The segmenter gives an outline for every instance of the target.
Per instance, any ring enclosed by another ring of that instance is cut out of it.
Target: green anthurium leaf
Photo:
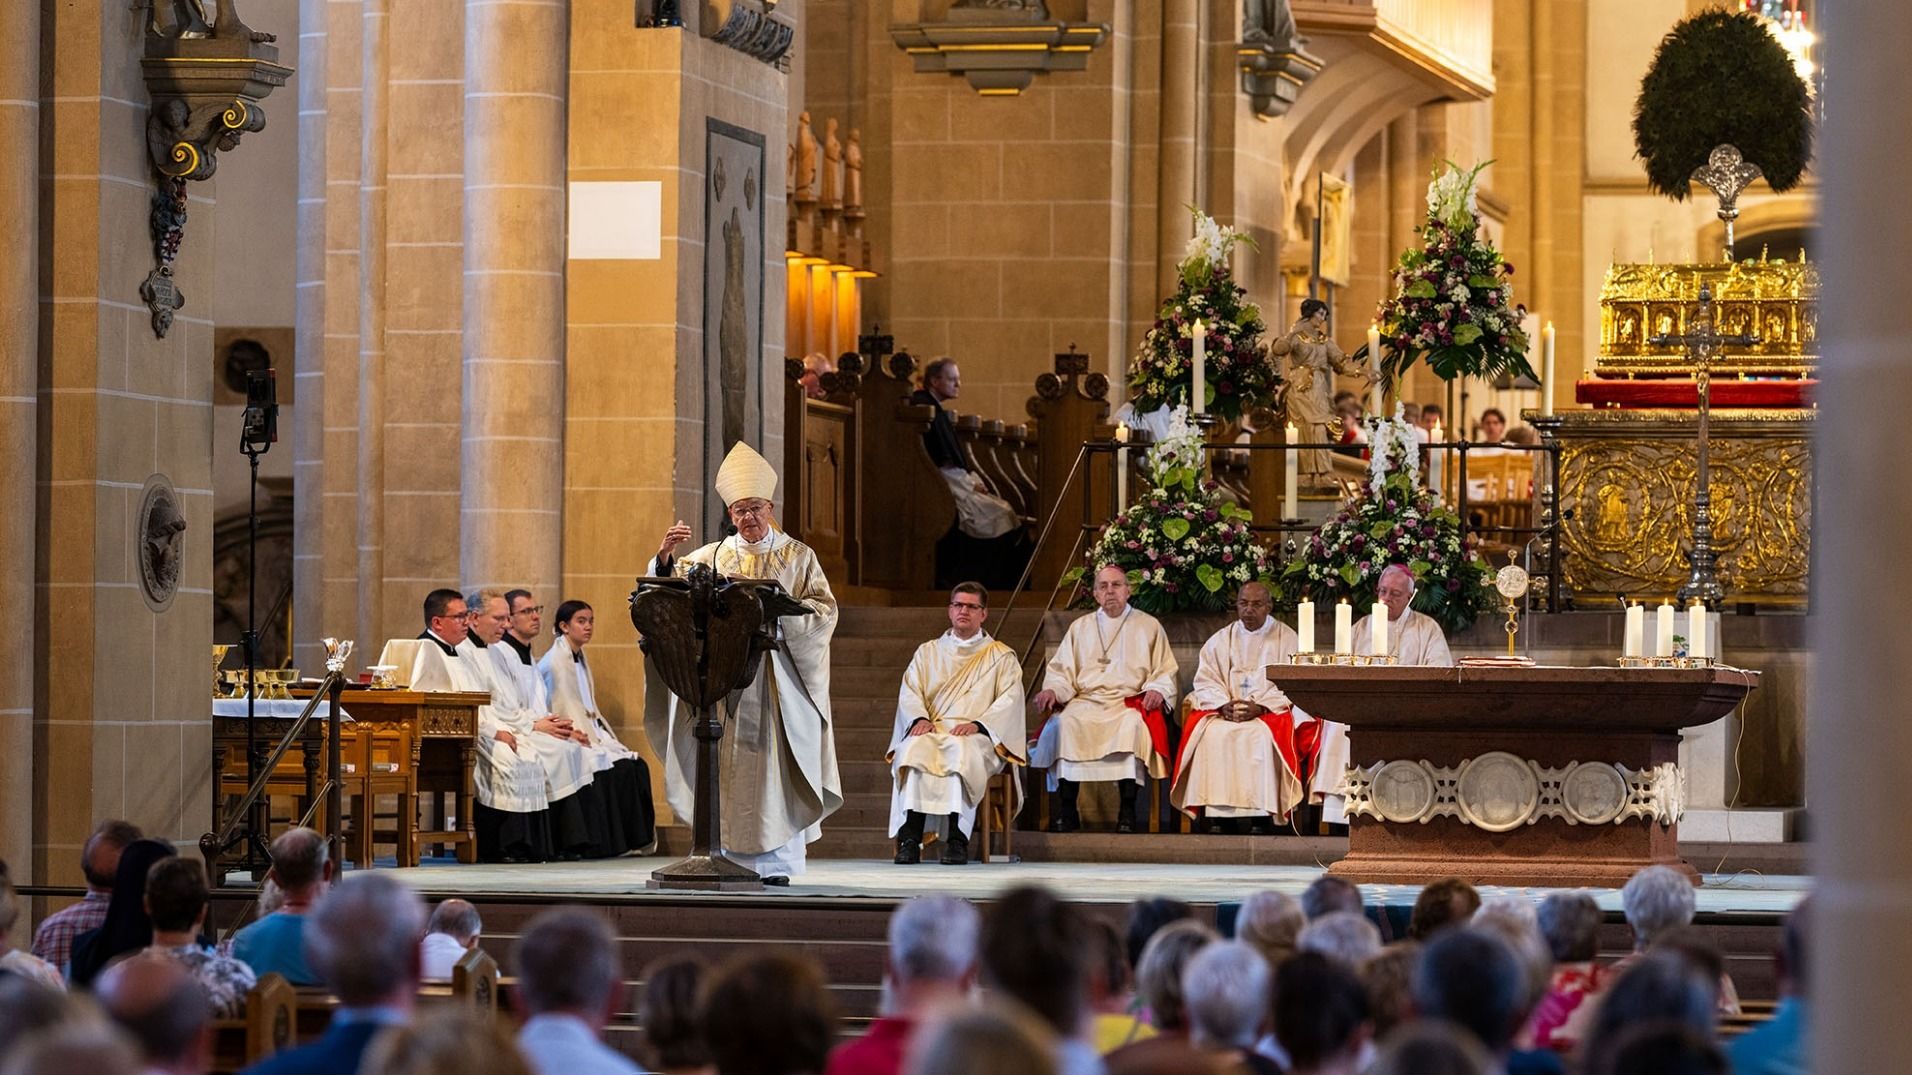
[[[1197,566],[1196,571],[1196,576],[1199,582],[1211,593],[1219,591],[1224,581],[1224,575],[1222,571],[1213,565],[1204,563]]]
[[[1480,327],[1473,323],[1466,323],[1454,327],[1453,336],[1456,344],[1464,346],[1472,344],[1479,340],[1482,334]]]
[[[1349,587],[1358,586],[1361,576],[1357,565],[1351,561],[1342,565],[1339,572],[1341,577]]]
[[[1162,522],[1161,527],[1163,534],[1171,541],[1179,541],[1189,533],[1190,525],[1186,519],[1179,517],[1171,517]]]
[[[1141,585],[1146,576],[1146,572],[1138,569],[1133,569],[1126,572],[1127,581],[1132,589]]]
[[[1405,296],[1416,298],[1433,298],[1436,294],[1436,288],[1432,282],[1424,279],[1419,279],[1408,285],[1404,291]]]
[[[1469,276],[1467,283],[1469,287],[1477,289],[1490,289],[1498,286],[1498,282],[1491,276],[1477,274]]]

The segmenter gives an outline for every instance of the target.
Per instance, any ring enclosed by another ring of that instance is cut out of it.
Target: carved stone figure
[[[812,129],[810,113],[806,110],[800,114],[795,148],[794,191],[796,199],[800,201],[815,200],[814,185],[816,181],[818,146]]]
[[[823,154],[824,165],[821,180],[821,202],[827,206],[838,206],[841,201],[841,180],[843,161],[843,147],[838,135],[839,121],[833,117],[826,120]]]
[[[721,228],[724,253],[724,278],[719,326],[719,355],[723,386],[722,417],[723,443],[729,445],[745,441],[748,429],[747,398],[749,353],[745,274],[745,236],[738,211],[733,207],[728,219]]]
[[[235,0],[216,0],[215,15],[209,24],[206,14],[205,0],[153,0],[149,32],[155,36],[185,40],[224,39],[258,42],[276,42],[276,35],[253,30],[239,19]],[[170,21],[162,25],[161,17],[163,9],[170,9]]]
[[[860,141],[860,129],[851,128],[843,151],[844,169],[844,204],[847,209],[860,210],[863,205],[862,170],[863,166],[863,156]]]
[[[155,478],[149,483],[143,496],[138,520],[139,534],[137,556],[143,593],[151,607],[158,611],[169,605],[178,587],[183,563],[183,533],[188,527],[171,485],[162,478]]]
[[[1048,13],[1045,0],[956,0],[951,6],[951,11],[964,10],[976,10],[1020,13],[1034,19],[1048,19]]]
[[[1272,46],[1276,51],[1293,51],[1297,42],[1297,28],[1288,0],[1243,0],[1242,41]]]

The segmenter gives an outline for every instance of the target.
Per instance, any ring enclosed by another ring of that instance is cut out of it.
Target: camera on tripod
[[[277,422],[279,405],[276,400],[276,372],[271,368],[251,370],[247,372],[247,400],[242,420],[242,451],[249,453],[264,453],[277,439]]]

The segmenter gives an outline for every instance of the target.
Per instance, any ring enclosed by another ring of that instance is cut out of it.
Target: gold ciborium
[[[213,695],[214,699],[226,696],[224,681],[221,670],[221,666],[233,646],[229,644],[212,644]]]

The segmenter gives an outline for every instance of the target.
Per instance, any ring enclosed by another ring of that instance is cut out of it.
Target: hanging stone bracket
[[[1090,53],[1108,38],[1112,28],[1106,24],[1051,21],[998,21],[1004,13],[954,7],[947,22],[894,25],[890,32],[897,46],[911,56],[917,72],[942,72],[963,77],[983,96],[1015,96],[1027,89],[1039,73],[1086,70]],[[987,13],[996,18],[981,19]]]
[[[1299,41],[1292,41],[1287,48],[1262,40],[1245,40],[1237,46],[1237,63],[1241,76],[1241,91],[1248,96],[1256,116],[1274,118],[1285,114],[1294,103],[1304,85],[1318,74],[1324,65],[1322,60],[1306,52]]]

